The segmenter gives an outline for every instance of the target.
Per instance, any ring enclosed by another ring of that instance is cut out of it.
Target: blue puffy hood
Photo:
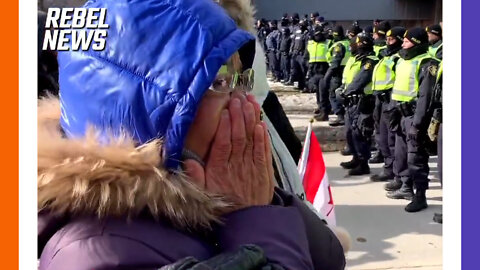
[[[174,169],[178,168],[185,139],[201,99],[214,79],[221,65],[225,63],[232,54],[254,37],[245,31],[237,28],[235,23],[222,8],[211,0],[101,0],[87,2],[86,8],[107,8],[106,22],[109,26],[105,51],[60,52],[58,56],[61,110],[61,126],[68,137],[83,137],[89,126],[93,126],[105,141],[110,136],[119,136],[126,133],[140,144],[159,138],[163,138],[164,144],[163,152],[167,168]]]

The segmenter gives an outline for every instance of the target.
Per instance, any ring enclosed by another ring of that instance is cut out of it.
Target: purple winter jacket
[[[174,176],[161,169],[160,142],[156,141],[138,147],[127,139],[107,145],[100,145],[90,133],[83,139],[74,140],[63,137],[59,127],[60,108],[58,99],[51,98],[40,101],[38,109],[38,190],[39,224],[38,234],[40,261],[40,270],[157,269],[190,255],[201,261],[226,251],[232,251],[244,244],[255,244],[263,249],[267,258],[287,269],[304,270],[344,270],[345,262],[342,246],[331,230],[299,199],[278,189],[272,206],[252,207],[221,216],[226,205],[221,199],[201,191],[180,175]],[[224,225],[217,225],[220,219]]]
[[[163,222],[158,223],[148,219],[136,219],[130,222],[120,219],[109,219],[101,221],[96,218],[76,218],[70,221],[50,238],[42,253],[40,263],[40,270],[60,270],[69,269],[73,270],[102,269],[156,269],[162,266],[173,263],[187,256],[192,256],[200,260],[208,259],[220,252],[236,250],[242,244],[257,244],[263,248],[268,259],[283,266],[287,269],[314,269],[308,248],[308,243],[302,219],[298,211],[294,207],[267,206],[265,207],[254,207],[236,212],[229,215],[225,219],[225,226],[220,226],[210,235],[202,236],[192,233],[182,232]]]
[[[59,128],[58,119],[60,112],[58,100],[51,98],[40,102],[38,109],[38,186],[40,270],[156,269],[189,256],[204,260],[224,251],[233,251],[243,244],[255,244],[263,249],[268,259],[288,269],[313,270],[312,257],[310,253],[306,227],[299,209],[294,206],[274,206],[252,207],[221,216],[222,209],[226,206],[223,201],[200,190],[179,175],[174,176],[161,169],[160,146],[157,140],[139,147],[127,139],[107,145],[101,145],[90,135],[76,140],[64,138]],[[224,225],[216,225],[218,220],[222,220]],[[213,224],[212,229],[206,229]]]

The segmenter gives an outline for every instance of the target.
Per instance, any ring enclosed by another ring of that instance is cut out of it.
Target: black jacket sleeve
[[[436,79],[438,68],[438,62],[434,60],[431,60],[424,63],[421,67],[419,79],[419,94],[416,107],[413,121],[413,125],[420,130],[427,130],[428,126],[432,112],[429,112],[429,105],[431,102],[433,92],[436,81]]]
[[[276,198],[281,201],[285,205],[292,206],[298,209],[305,224],[309,245],[309,249],[312,256],[312,261],[315,269],[330,270],[341,270],[345,269],[346,262],[343,247],[335,234],[318,215],[313,212],[305,203],[295,196],[283,190],[275,188]]]
[[[362,94],[364,93],[364,88],[370,83],[372,79],[373,69],[377,62],[377,61],[373,60],[369,58],[367,58],[362,61],[362,67],[359,73],[356,75],[351,84],[349,84],[345,92],[345,95]]]
[[[292,157],[296,163],[298,163],[302,150],[302,144],[296,135],[294,130],[289,121],[282,106],[279,101],[277,96],[273,91],[269,91],[267,96],[262,106],[265,113],[270,120],[277,131],[279,133],[280,137],[287,147]]]
[[[342,59],[344,58],[346,50],[344,46],[341,44],[337,44],[333,49],[332,58],[329,70],[331,69],[332,71],[339,68],[341,65]]]

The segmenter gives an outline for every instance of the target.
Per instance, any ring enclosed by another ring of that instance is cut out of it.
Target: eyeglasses
[[[253,90],[254,82],[254,70],[250,68],[242,72],[230,72],[227,65],[223,65],[220,69],[218,73],[209,90],[216,92],[225,93],[230,93],[236,90],[240,90],[242,91],[249,92]]]

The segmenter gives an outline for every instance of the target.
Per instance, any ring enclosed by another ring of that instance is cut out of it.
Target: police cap
[[[354,35],[356,35],[362,32],[362,29],[357,25],[353,25],[349,28],[349,32],[353,34]]]
[[[428,35],[425,29],[424,29],[420,27],[415,27],[415,28],[408,29],[404,35],[405,39],[406,38],[415,45],[428,44]]]
[[[374,33],[385,36],[387,33],[391,28],[391,26],[389,22],[387,21],[383,21],[379,23],[374,27]]]
[[[341,25],[337,25],[333,30],[333,35],[336,36],[344,36],[344,30],[342,26]]]
[[[358,34],[355,41],[359,46],[360,47],[373,47],[374,43],[372,38],[370,36],[363,34]]]
[[[397,26],[392,28],[387,32],[387,37],[391,37],[396,39],[400,41],[402,41],[406,31],[406,28],[405,28],[401,26]]]
[[[440,25],[436,24],[434,25],[428,26],[426,29],[427,33],[430,33],[436,35],[440,37],[442,37],[442,29]]]

